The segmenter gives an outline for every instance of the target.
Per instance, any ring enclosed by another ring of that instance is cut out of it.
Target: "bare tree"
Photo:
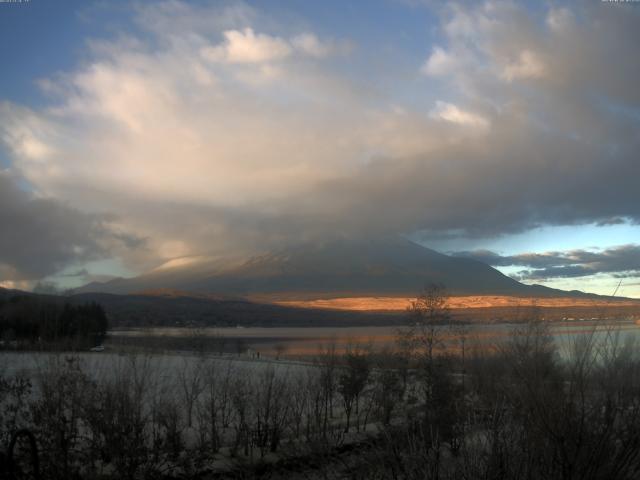
[[[450,318],[450,314],[448,306],[448,298],[444,286],[437,284],[431,284],[425,288],[417,298],[411,302],[407,310],[411,324],[408,328],[400,331],[399,343],[417,360],[419,369],[425,402],[429,403],[433,397],[433,388],[435,381],[435,357],[438,350],[443,346],[444,334],[441,328]]]
[[[275,346],[274,349],[276,353],[276,360],[280,360],[280,359],[284,354],[287,350],[287,346],[284,344],[280,343]]]
[[[193,419],[193,410],[198,398],[204,389],[202,378],[203,370],[203,363],[202,359],[191,359],[187,357],[182,358],[182,367],[179,373],[178,379],[181,387],[186,410],[187,422],[187,427],[192,427]]]
[[[32,403],[31,413],[44,454],[43,473],[54,478],[70,478],[79,473],[83,448],[82,427],[86,394],[91,388],[91,381],[83,371],[78,356],[56,356],[49,359],[49,363],[40,373],[38,380],[38,398]]]
[[[349,431],[350,425],[351,414],[355,406],[356,417],[358,420],[360,401],[360,397],[369,379],[370,371],[370,361],[368,352],[362,351],[357,346],[349,345],[344,357],[346,365],[341,370],[338,381],[338,390],[343,400],[343,405],[346,417],[345,433]],[[359,429],[359,422],[356,422],[356,429]]]
[[[201,449],[209,450],[213,453],[217,453],[222,445],[223,432],[228,428],[232,412],[231,399],[231,379],[234,372],[231,362],[228,362],[224,369],[219,367],[216,361],[211,361],[203,366],[202,380],[203,384],[203,391],[200,397],[201,401],[197,403],[198,423],[201,440]]]
[[[463,395],[465,394],[466,390],[466,349],[468,337],[471,331],[470,326],[464,323],[457,322],[451,324],[450,329],[454,337],[454,341],[458,344],[460,351],[460,363],[461,367],[460,371],[461,375]]]
[[[252,430],[261,455],[263,457],[268,448],[271,452],[275,452],[279,445],[290,408],[289,394],[286,381],[277,375],[273,366],[261,372],[256,386],[253,390],[254,394],[254,406],[253,410],[255,422]]]
[[[406,357],[396,352],[386,351],[380,353],[377,357],[376,368],[374,379],[374,388],[373,397],[375,401],[379,416],[385,426],[389,425],[394,412],[398,410],[402,402],[406,387],[407,375],[407,361]]]
[[[323,423],[322,430],[325,435],[328,432],[329,422],[333,418],[334,400],[337,384],[338,354],[337,356],[336,343],[334,340],[322,350],[319,359],[320,376],[319,377],[322,395]]]

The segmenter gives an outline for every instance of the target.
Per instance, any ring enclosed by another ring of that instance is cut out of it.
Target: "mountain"
[[[0,287],[0,304],[9,300],[15,297],[33,297],[54,298],[54,296],[46,295],[39,295],[32,292],[14,289],[4,288]]]
[[[525,285],[476,260],[447,256],[402,238],[391,239],[358,241],[345,239],[306,244],[246,259],[217,259],[197,258],[174,261],[146,274],[130,279],[116,279],[103,283],[93,283],[76,290],[76,293],[96,292],[118,294],[127,294],[169,289],[196,294],[214,294],[223,298],[318,298],[361,296],[412,296],[429,283],[442,283],[452,295],[505,295],[535,297],[586,295],[579,292],[567,292],[536,285]]]

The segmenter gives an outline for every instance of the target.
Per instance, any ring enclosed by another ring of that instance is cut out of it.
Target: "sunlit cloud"
[[[434,109],[429,114],[434,118],[442,119],[446,121],[464,126],[468,126],[483,129],[489,128],[489,121],[485,118],[477,114],[463,110],[455,105],[445,102],[437,101]]]
[[[205,47],[200,51],[202,55],[207,61],[218,62],[241,63],[257,63],[280,60],[289,56],[293,50],[288,42],[280,38],[271,36],[264,34],[255,34],[251,28],[246,28],[242,31],[232,30],[224,32],[225,42],[221,45]]]
[[[435,76],[444,76],[453,73],[459,65],[459,60],[455,58],[455,56],[447,52],[440,47],[435,47],[432,53],[422,67],[420,71],[426,75]]]

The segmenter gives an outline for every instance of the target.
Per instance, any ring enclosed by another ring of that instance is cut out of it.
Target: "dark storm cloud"
[[[436,236],[448,231],[455,231],[464,236],[490,236],[524,231],[542,225],[566,225],[607,221],[613,216],[623,216],[636,222],[640,219],[640,190],[635,187],[638,165],[634,149],[613,157],[598,145],[588,145],[547,132],[535,132],[528,123],[504,119],[509,125],[501,125],[481,139],[471,139],[453,151],[445,149],[424,157],[379,160],[376,165],[361,168],[357,175],[322,185],[298,201],[282,206],[282,210],[316,225],[357,230],[408,232],[423,230]]]
[[[62,278],[64,278],[85,277],[89,275],[89,273],[87,269],[83,268],[77,270],[62,274],[58,275]]]
[[[29,280],[38,279],[58,271],[74,261],[90,260],[102,257],[107,253],[97,239],[106,234],[99,217],[82,213],[53,200],[39,198],[19,188],[14,180],[7,175],[0,173],[0,274],[11,278],[0,278],[0,280]]]
[[[137,249],[144,248],[147,244],[148,239],[139,236],[134,234],[123,232],[119,232],[117,233],[113,233],[113,237],[121,242],[126,248],[134,250]]]
[[[515,275],[518,279],[526,280],[558,278],[571,278],[589,276],[601,273],[607,273],[619,278],[634,277],[640,275],[640,245],[633,244],[614,247],[599,251],[573,250],[563,252],[527,253],[510,256],[503,256],[488,250],[482,250],[458,252],[453,255],[457,256],[471,258],[496,267],[517,266],[528,267]]]
[[[613,218],[604,219],[597,222],[597,226],[604,226],[621,225],[626,223],[626,219],[619,217],[611,217]]]

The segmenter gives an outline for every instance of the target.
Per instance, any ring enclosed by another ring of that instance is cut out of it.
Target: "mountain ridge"
[[[507,295],[521,297],[599,297],[585,292],[559,290],[539,285],[525,285],[505,275],[488,265],[473,259],[448,256],[401,237],[378,240],[359,240],[343,239],[305,244],[249,257],[243,261],[236,258],[228,261],[218,258],[210,262],[175,262],[177,266],[157,269],[130,279],[116,279],[103,283],[91,283],[77,289],[73,293],[97,293],[130,294],[164,289],[185,292],[192,295],[203,294],[235,298],[270,296],[281,299],[292,298],[329,298],[355,296],[414,296],[426,285],[433,283],[443,284],[450,295]]]

